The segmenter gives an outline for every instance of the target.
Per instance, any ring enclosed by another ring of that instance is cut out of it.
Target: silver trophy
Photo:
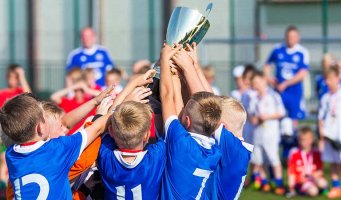
[[[173,11],[170,19],[168,24],[166,36],[166,41],[169,45],[173,46],[175,43],[184,45],[188,43],[191,45],[194,41],[197,45],[201,41],[207,32],[210,26],[210,24],[208,20],[208,16],[212,9],[213,5],[211,2],[206,9],[206,16],[204,16],[197,10],[186,7],[176,7]],[[156,71],[155,75],[153,79],[153,84],[149,85],[152,90],[153,94],[152,93],[153,98],[159,101],[159,88],[160,70],[160,66],[155,63],[153,67]]]

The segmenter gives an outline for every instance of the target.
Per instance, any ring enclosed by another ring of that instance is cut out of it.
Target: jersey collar
[[[201,146],[207,149],[211,149],[211,146],[215,144],[215,142],[214,138],[212,138],[202,135],[195,133],[189,132],[189,133],[194,140]]]
[[[88,55],[92,55],[98,50],[98,46],[97,45],[93,45],[93,47],[89,48],[83,48],[83,53]]]
[[[30,153],[38,149],[46,143],[46,141],[39,141],[31,145],[24,146],[17,144],[16,143],[13,147],[13,149],[15,152],[23,154]]]
[[[288,54],[292,54],[297,52],[300,46],[301,45],[297,44],[291,48],[289,48],[285,43],[286,51]]]
[[[129,152],[123,152],[118,150],[114,150],[114,154],[119,163],[120,163],[125,167],[129,169],[135,168],[143,159],[145,155],[147,152],[147,150],[145,151],[135,153]],[[130,163],[126,162],[123,158],[124,155],[129,156],[136,156],[135,160],[134,161]]]

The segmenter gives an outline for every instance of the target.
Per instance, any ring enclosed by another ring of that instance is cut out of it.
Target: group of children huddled
[[[51,98],[54,102],[40,100],[30,93],[24,93],[7,100],[0,110],[0,120],[2,131],[2,142],[7,147],[6,158],[9,175],[7,199],[85,199],[89,197],[96,199],[237,199],[244,185],[253,146],[243,141],[242,134],[247,115],[240,102],[230,97],[215,95],[198,62],[196,43],[191,46],[174,45],[174,48],[164,43],[158,64],[161,70],[159,82],[160,96],[154,96],[148,86],[159,80],[153,78],[156,72],[152,69],[135,74],[121,91],[115,91],[118,81],[113,81],[102,91],[97,90],[95,85],[91,85],[91,76],[85,77],[76,69],[68,74],[68,87],[53,94]],[[70,105],[71,100],[75,106],[66,111],[61,109],[58,105]],[[157,136],[156,143],[149,143],[153,130]],[[81,126],[73,129],[81,121]]]
[[[341,170],[341,127],[339,119],[341,116],[340,68],[339,63],[328,54],[324,58],[323,63],[323,75],[317,77],[317,92],[320,97],[318,112],[317,136],[311,128],[305,126],[298,128],[296,136],[295,135],[293,122],[288,118],[280,95],[270,85],[265,74],[251,65],[239,66],[235,67],[233,73],[235,80],[238,89],[231,92],[231,96],[241,101],[245,108],[248,115],[248,119],[244,127],[243,136],[245,141],[254,145],[253,152],[251,158],[251,181],[255,189],[268,192],[273,189],[276,194],[292,197],[298,194],[303,194],[311,196],[315,196],[321,193],[326,195],[330,198],[341,198],[341,193],[340,176]],[[284,187],[282,175],[283,171],[280,156],[280,142],[289,138],[293,138],[297,137],[297,145],[291,149],[287,158],[283,160],[288,169],[287,173],[288,181],[288,188]],[[323,168],[323,162],[330,163],[331,175],[331,185],[329,190],[328,182],[324,175]]]

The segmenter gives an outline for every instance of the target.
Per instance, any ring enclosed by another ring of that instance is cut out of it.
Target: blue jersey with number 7
[[[171,116],[165,123],[166,136],[165,136],[167,152],[167,160],[165,172],[162,180],[161,199],[184,199],[188,200],[193,199],[209,199],[206,185],[211,184],[213,173],[217,167],[221,157],[220,151],[216,144],[214,139],[201,135],[187,132],[175,115]]]

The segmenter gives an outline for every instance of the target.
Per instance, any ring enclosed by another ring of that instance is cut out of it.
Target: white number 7
[[[196,200],[199,200],[201,197],[203,190],[205,187],[206,182],[212,172],[213,171],[207,170],[196,168],[196,169],[193,174],[194,176],[203,177],[203,181],[202,182],[201,187],[196,197]]]

